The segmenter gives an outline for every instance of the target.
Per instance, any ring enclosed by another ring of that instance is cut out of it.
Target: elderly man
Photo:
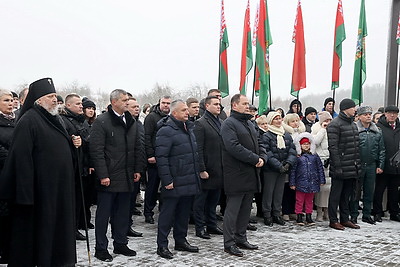
[[[340,114],[328,125],[327,132],[329,146],[328,147],[330,154],[330,175],[332,179],[332,183],[329,198],[328,210],[330,222],[329,226],[334,229],[343,231],[345,227],[356,229],[360,229],[359,225],[355,224],[349,220],[350,213],[349,208],[350,195],[354,192],[356,181],[359,178],[361,166],[359,150],[359,135],[356,124],[353,121],[356,110],[354,101],[350,99],[343,99],[340,103]],[[338,205],[340,212],[340,223],[338,222],[337,213]]]
[[[377,176],[374,199],[373,209],[375,216],[375,221],[382,222],[382,216],[383,212],[382,205],[382,200],[385,189],[388,188],[388,207],[390,215],[390,219],[394,221],[400,221],[399,195],[400,177],[400,170],[398,167],[390,165],[390,160],[399,149],[400,141],[400,124],[398,116],[399,110],[398,106],[386,106],[384,115],[380,117],[377,125],[382,131],[382,133],[386,151],[385,163],[383,173]]]
[[[189,217],[194,195],[199,192],[199,174],[197,148],[195,137],[193,133],[193,123],[188,120],[189,113],[186,103],[181,100],[176,100],[171,103],[171,115],[163,119],[159,123],[159,128],[156,138],[156,156],[158,171],[161,181],[161,196],[163,201],[160,212],[158,223],[157,246],[157,254],[164,258],[171,259],[173,255],[168,248],[168,236],[173,226],[173,236],[175,240],[175,250],[193,252],[199,252],[198,247],[190,245],[186,239],[187,234]]]
[[[99,182],[97,202],[96,219],[95,223],[96,249],[95,257],[103,261],[112,261],[112,256],[107,252],[108,240],[106,236],[110,216],[113,215],[111,222],[111,226],[114,240],[113,245],[115,254],[121,254],[127,256],[135,256],[136,252],[128,247],[127,235],[129,226],[129,213],[131,192],[133,191],[133,184],[140,179],[140,174],[144,169],[144,158],[143,143],[140,137],[140,131],[137,122],[128,111],[127,103],[129,99],[127,92],[120,89],[115,89],[110,94],[110,104],[107,109],[108,111],[98,116],[93,124],[90,139],[90,156]]]
[[[259,170],[267,161],[267,156],[264,148],[260,143],[258,137],[258,133],[254,125],[250,120],[252,116],[249,110],[249,102],[246,96],[236,94],[231,99],[231,114],[229,118],[224,121],[221,127],[221,133],[224,146],[222,153],[222,157],[224,181],[224,187],[227,198],[227,204],[224,217],[223,233],[224,237],[224,251],[232,255],[242,257],[244,253],[238,248],[254,250],[259,247],[249,243],[247,239],[246,232],[247,227],[250,217],[252,201],[255,193],[260,191],[261,187],[259,174]]]
[[[167,116],[170,111],[171,97],[169,96],[163,96],[159,101],[159,103],[151,108],[151,112],[147,115],[144,121],[145,139],[145,148],[147,160],[147,172],[148,178],[146,186],[144,204],[144,210],[145,222],[150,224],[154,224],[154,214],[153,210],[157,203],[157,199],[158,191],[160,183],[160,178],[158,174],[157,168],[157,164],[155,154],[155,146],[156,134],[158,130],[157,123],[158,121]]]
[[[74,146],[79,146],[81,142],[80,138],[75,138],[74,143],[61,123],[61,119],[58,115],[57,100],[54,85],[51,77],[36,81],[30,85],[28,94],[20,114],[19,121],[15,129],[13,142],[10,151],[0,182],[0,198],[9,198],[15,203],[12,213],[12,222],[9,266],[74,266],[76,261],[75,234],[74,178],[75,172],[73,157],[75,150]]]
[[[361,169],[360,184],[358,182],[357,193],[350,203],[351,219],[353,223],[357,223],[359,201],[361,197],[361,187],[363,193],[362,202],[363,200],[362,221],[371,224],[375,224],[375,220],[371,218],[371,212],[375,187],[376,175],[383,172],[385,161],[385,148],[381,130],[372,121],[372,107],[368,106],[362,106],[358,108],[357,112],[359,119],[356,123],[358,129],[360,141],[360,149]]]

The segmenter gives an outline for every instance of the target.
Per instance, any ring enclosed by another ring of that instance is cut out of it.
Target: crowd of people
[[[243,250],[258,250],[258,246],[248,241],[247,230],[256,230],[251,212],[255,201],[256,216],[263,219],[265,226],[284,225],[290,221],[300,226],[313,225],[317,222],[329,221],[329,227],[336,230],[359,229],[359,211],[362,210],[361,221],[370,224],[382,222],[386,201],[391,220],[400,221],[399,198],[400,174],[397,166],[391,164],[391,158],[399,151],[400,135],[399,110],[397,106],[387,106],[374,113],[370,106],[364,105],[357,108],[353,100],[347,98],[340,101],[338,113],[333,98],[326,99],[320,112],[318,107],[306,107],[303,115],[301,102],[297,99],[293,100],[286,114],[282,108],[271,109],[263,114],[257,114],[257,108],[250,104],[246,96],[238,94],[231,96],[229,112],[221,105],[221,91],[212,88],[204,99],[173,99],[169,96],[161,96],[157,105],[144,104],[141,109],[138,100],[125,90],[117,89],[110,92],[110,105],[97,116],[96,103],[77,94],[70,94],[63,98],[57,94],[52,78],[45,78],[34,82],[18,94],[0,89],[0,262],[15,266],[74,266],[76,262],[76,242],[88,238],[81,230],[95,229],[95,258],[108,262],[114,259],[108,250],[107,232],[110,224],[113,243],[113,253],[132,257],[137,252],[128,247],[128,236],[139,237],[143,234],[134,230],[133,215],[140,215],[138,199],[144,189],[143,213],[145,223],[158,224],[156,252],[160,257],[171,259],[175,256],[169,249],[169,234],[173,228],[174,250],[196,253],[200,248],[189,243],[187,235],[190,220],[194,224],[196,236],[205,240],[217,235],[223,236],[223,248],[226,253],[240,257],[244,256]],[[90,209],[93,204],[97,206],[93,222]],[[159,211],[158,219],[154,217],[157,204]],[[387,189],[387,201],[383,200]]]

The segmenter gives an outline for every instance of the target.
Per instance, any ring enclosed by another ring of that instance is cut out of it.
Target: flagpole
[[[396,95],[396,106],[400,105],[399,104],[399,98],[400,82],[400,67],[399,69],[400,64],[399,53],[397,54],[398,60],[398,68],[399,72],[398,76],[397,89],[395,93]]]
[[[335,102],[335,93],[336,89],[333,89],[333,92],[332,97]]]
[[[269,93],[268,91],[269,101],[269,110],[273,109],[272,108],[272,98],[271,94],[270,77],[272,76],[269,76],[269,81],[268,79],[269,83],[269,87],[268,89]]]
[[[254,105],[255,88],[256,78],[256,72],[257,66],[255,61],[254,68],[254,75],[253,84],[252,93],[252,97],[251,104]]]

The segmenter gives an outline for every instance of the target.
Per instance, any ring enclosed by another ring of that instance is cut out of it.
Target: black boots
[[[297,214],[297,219],[296,221],[297,225],[303,226],[305,225],[303,219],[303,214],[299,213],[301,214]]]
[[[316,223],[312,220],[311,213],[307,213],[309,214],[306,214],[306,223],[311,226],[312,225],[313,225]]]
[[[299,213],[301,214],[297,214],[297,218],[296,223],[299,225],[304,226],[305,224],[303,220],[303,214]],[[311,225],[310,226],[315,224],[316,223],[312,220],[311,216],[311,212],[310,214],[306,214],[306,221],[307,225]]]

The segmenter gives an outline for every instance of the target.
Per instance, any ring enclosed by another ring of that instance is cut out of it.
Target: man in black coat
[[[74,177],[75,173],[74,160],[75,146],[80,145],[80,139],[73,140],[66,131],[58,114],[56,93],[52,79],[46,78],[32,83],[29,88],[29,92],[20,114],[7,160],[0,181],[0,197],[12,200],[13,204],[11,217],[12,222],[9,266],[75,266],[76,259],[75,234]]]
[[[168,248],[168,236],[173,226],[173,235],[175,242],[175,250],[193,252],[199,252],[198,247],[190,245],[186,239],[188,227],[188,223],[194,195],[199,192],[199,173],[197,149],[196,141],[193,132],[193,123],[188,121],[189,112],[186,103],[181,100],[176,100],[171,103],[171,115],[163,119],[159,123],[159,128],[156,138],[156,156],[159,175],[161,179],[161,196],[163,203],[161,206],[158,223],[157,246],[157,254],[164,258],[171,259],[173,255]]]
[[[83,219],[83,202],[81,188],[81,180],[82,178],[83,192],[85,199],[85,201],[89,191],[89,166],[84,166],[84,158],[88,158],[88,143],[89,133],[83,124],[85,120],[81,97],[76,94],[68,94],[65,99],[65,106],[61,113],[61,117],[63,121],[68,134],[71,136],[81,137],[83,145],[77,148],[78,153],[79,167],[80,169],[76,176],[75,183],[75,187],[76,195],[75,193],[76,217],[76,227],[77,225],[76,236],[76,240],[86,240],[86,237],[79,232],[79,224]],[[90,213],[90,205],[85,207],[86,211]]]
[[[400,172],[399,168],[390,164],[390,160],[399,149],[400,143],[400,123],[398,118],[399,108],[396,106],[386,106],[384,115],[380,117],[377,126],[381,129],[386,151],[385,162],[383,173],[379,175],[377,175],[376,180],[375,192],[374,196],[373,211],[375,215],[375,221],[382,222],[381,218],[383,213],[382,204],[383,195],[386,188],[388,189],[388,208],[390,215],[390,219],[396,221],[400,221],[399,196],[400,176]]]
[[[144,168],[144,158],[143,145],[139,131],[138,124],[128,111],[127,103],[129,98],[126,91],[119,89],[111,91],[110,98],[111,105],[108,106],[108,111],[98,116],[93,124],[90,139],[90,157],[93,163],[99,183],[98,191],[95,229],[96,241],[96,250],[95,257],[103,261],[112,261],[112,256],[107,252],[108,240],[106,236],[109,221],[112,214],[111,226],[113,235],[114,253],[129,256],[135,256],[136,252],[128,247],[127,233],[129,226],[129,220],[130,196],[133,189],[133,184],[140,179],[140,174]]]
[[[236,94],[231,99],[231,114],[229,118],[224,121],[221,127],[221,133],[224,146],[222,154],[223,165],[224,187],[227,198],[227,204],[224,216],[223,235],[224,233],[224,251],[232,255],[243,257],[242,251],[238,248],[249,249],[258,249],[258,246],[249,243],[246,235],[246,231],[250,216],[253,197],[255,192],[259,192],[261,187],[259,173],[261,168],[267,161],[266,153],[258,138],[258,133],[254,125],[250,120],[251,116],[249,109],[249,102],[246,96]]]
[[[220,100],[215,96],[210,96],[205,99],[205,104],[206,110],[203,116],[195,122],[194,135],[195,133],[198,149],[201,184],[201,192],[195,198],[193,208],[193,215],[195,223],[196,232],[196,236],[206,239],[210,239],[210,233],[219,235],[224,234],[217,224],[216,213],[216,207],[218,203],[223,182],[222,151],[222,140],[220,131],[222,122],[218,117],[220,113]]]
[[[330,222],[329,226],[334,229],[338,230],[342,230],[346,227],[356,229],[361,228],[349,220],[350,213],[349,206],[350,196],[355,193],[355,187],[360,175],[361,165],[359,150],[359,135],[357,127],[353,121],[356,110],[354,101],[350,99],[343,99],[340,104],[340,111],[339,116],[334,119],[329,125],[327,129],[328,141],[328,147],[330,154],[330,175],[332,179],[331,191],[329,197],[328,210]],[[340,224],[338,221],[337,212],[338,205],[340,212]]]
[[[155,154],[155,146],[156,134],[158,130],[157,124],[163,117],[167,116],[170,111],[171,97],[169,96],[164,96],[160,99],[158,104],[152,107],[150,113],[146,117],[144,122],[145,140],[145,148],[147,160],[147,170],[148,178],[146,186],[144,204],[144,214],[146,223],[154,224],[154,214],[153,209],[156,207],[158,191],[160,183],[160,178],[158,174],[156,159]]]

